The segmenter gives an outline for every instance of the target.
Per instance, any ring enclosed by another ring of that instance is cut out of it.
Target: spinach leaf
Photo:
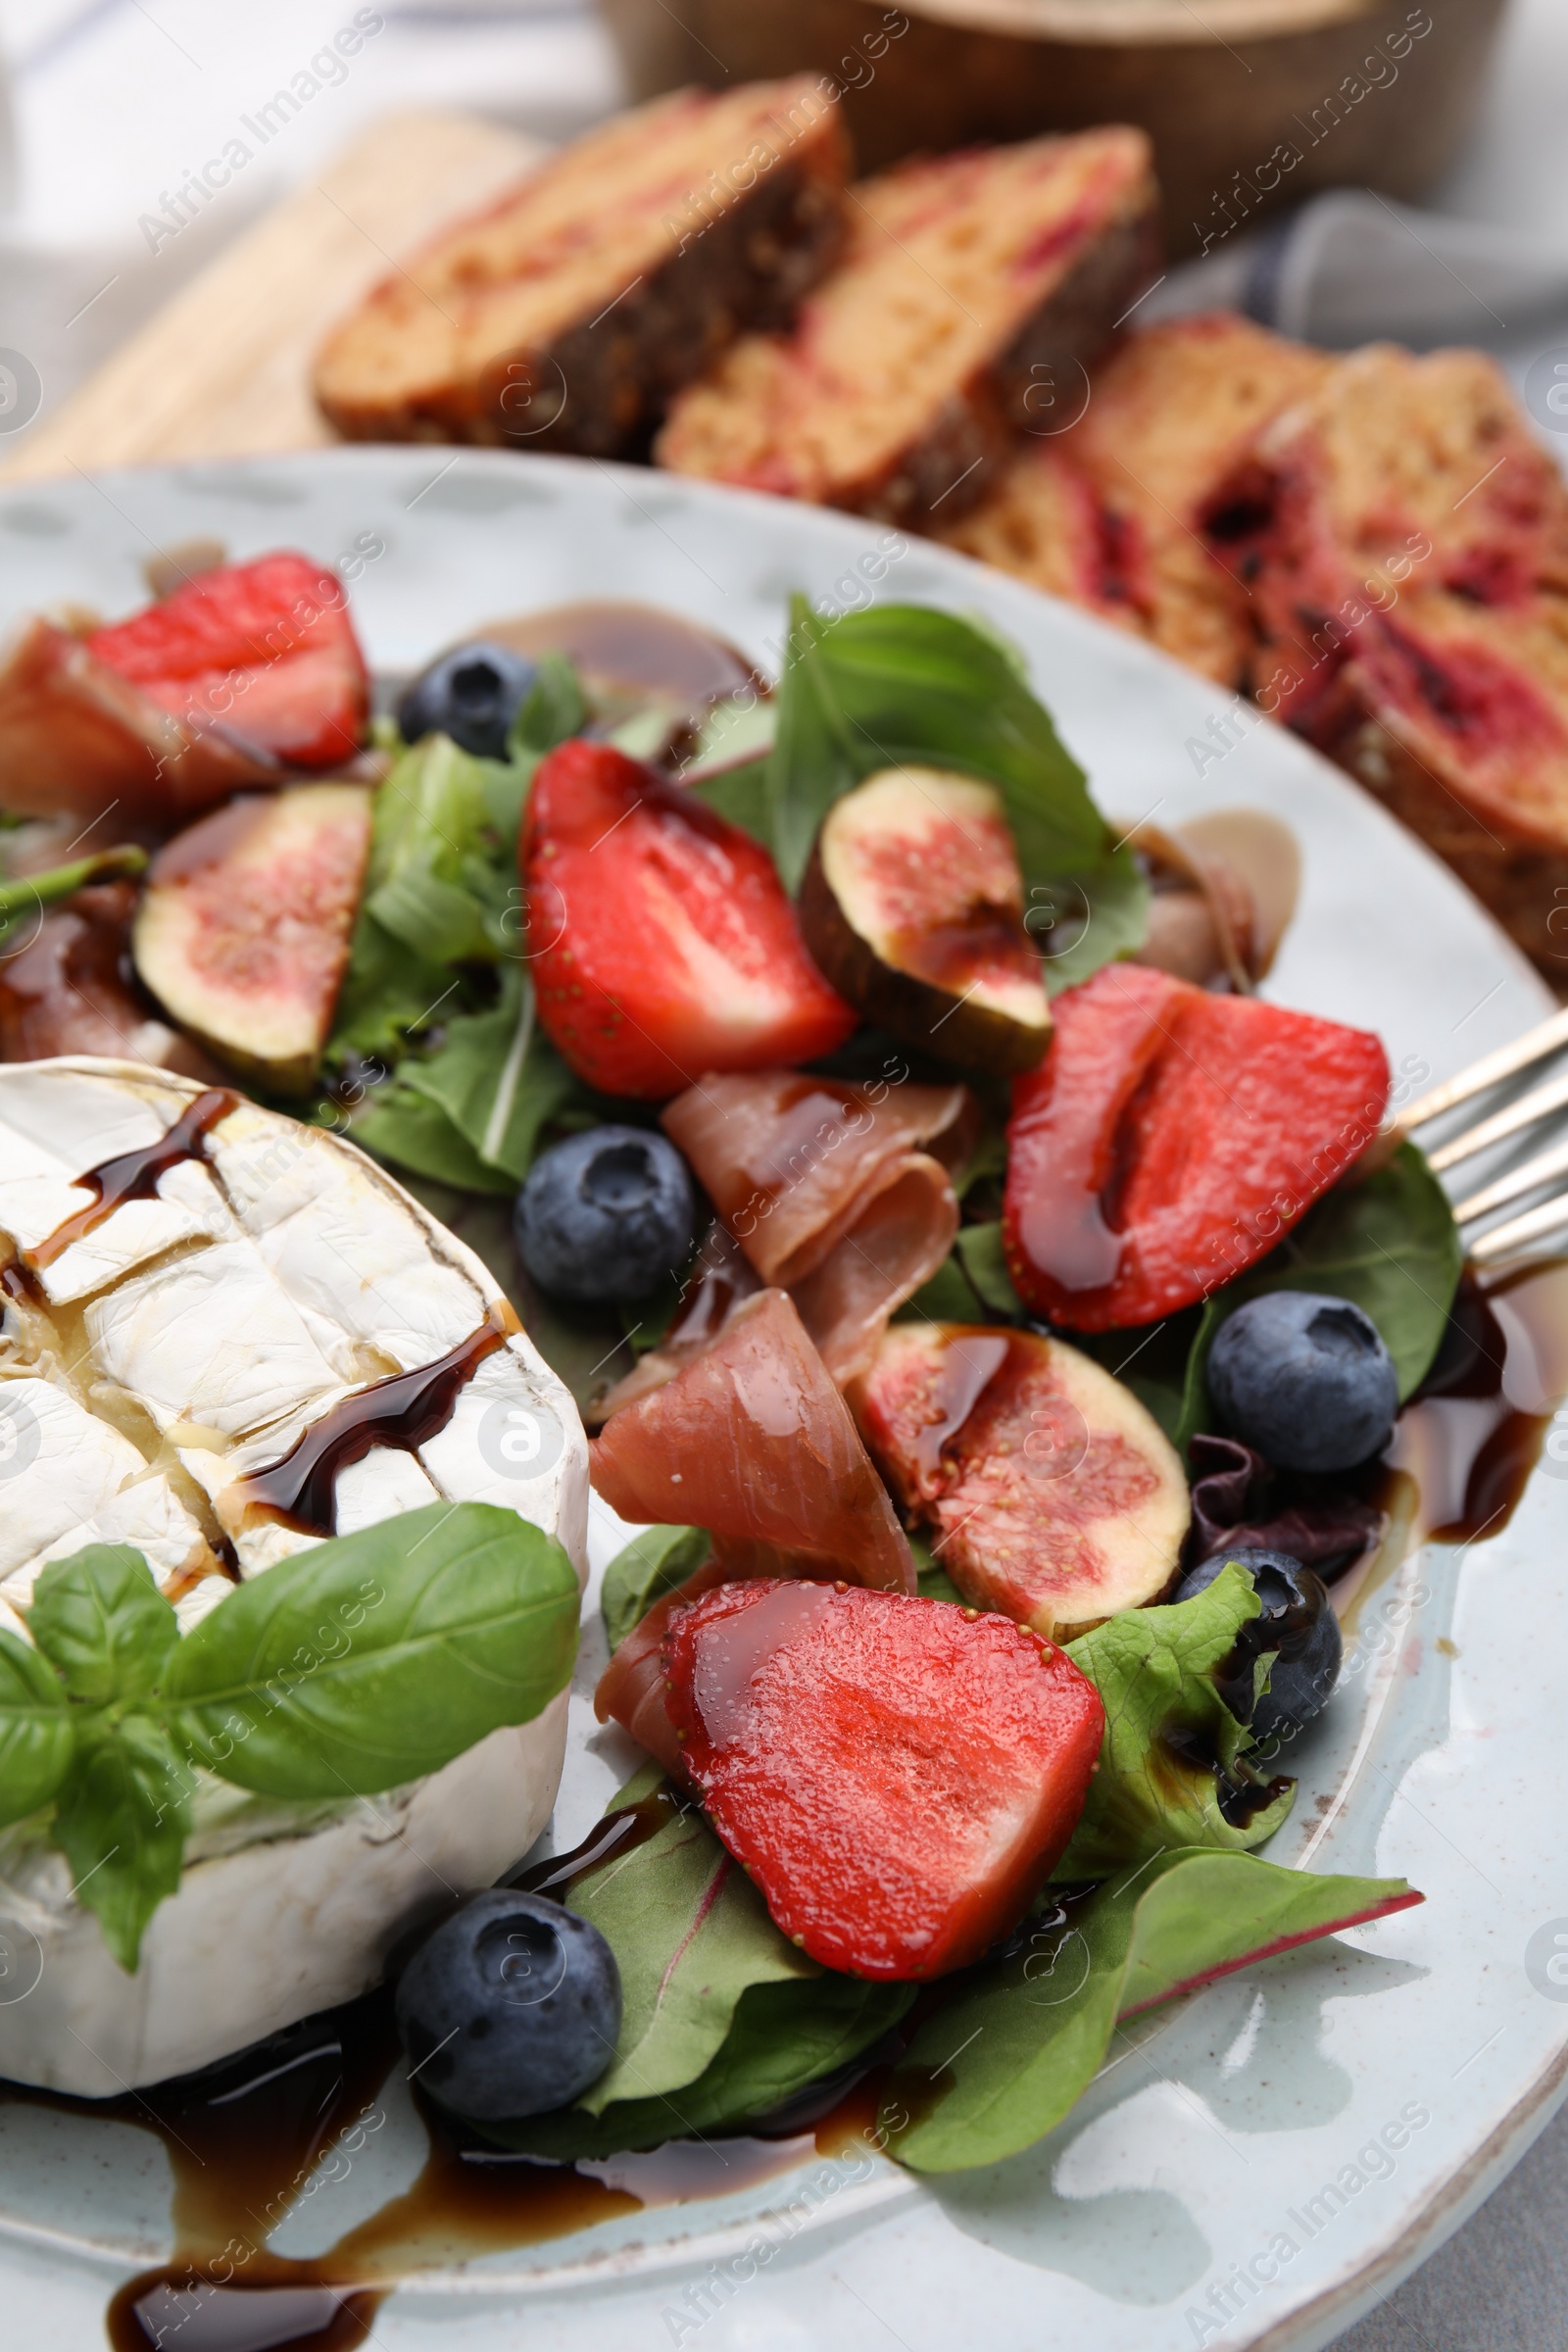
[[[603,1933],[615,1955],[621,1978],[623,2010],[619,2038],[610,2066],[577,2104],[595,2116],[616,2101],[662,2097],[696,2082],[728,2036],[739,1997],[752,1984],[817,1977],[823,1973],[775,1928],[758,1891],[691,1803],[667,1796],[668,1818],[652,1838],[572,1884],[569,1906]]]
[[[37,1578],[26,1617],[29,1631],[74,1698],[100,1703],[145,1698],[155,1688],[179,1635],[174,1610],[161,1593],[143,1554],[128,1546],[94,1544],[46,1567]]]
[[[657,1600],[683,1584],[707,1560],[711,1541],[704,1529],[671,1525],[649,1527],[619,1551],[607,1567],[602,1587],[601,1607],[610,1647],[614,1650]]]
[[[1061,2122],[1104,2063],[1117,2018],[1295,1943],[1311,1939],[1415,1901],[1405,1883],[1316,1875],[1279,1868],[1250,1854],[1177,1849],[1021,1930],[1003,1954],[963,1979],[958,1995],[923,2022],[890,2082],[882,2116],[892,2154],[913,2169],[932,2173],[990,2166],[1031,2145]]]
[[[579,2106],[511,2123],[480,2125],[483,2134],[503,2145],[558,2162],[602,2158],[658,2146],[675,2137],[711,2135],[736,2131],[861,2057],[908,2011],[915,1988],[902,1984],[876,1984],[833,1973],[815,1979],[753,1984],[740,1994],[725,2040],[700,2077],[666,2095],[619,2099],[596,2116]]]
[[[136,1969],[144,1929],[161,1901],[178,1889],[189,1816],[190,1778],[163,1724],[133,1711],[109,1730],[101,1717],[84,1736],[56,1801],[53,1838],[73,1869],[76,1898],[96,1915],[108,1950],[127,1975]]]
[[[1033,930],[1050,927],[1071,944],[1045,966],[1052,989],[1071,984],[1141,941],[1147,922],[1147,889],[1131,850],[1117,847],[1045,709],[1031,694],[1012,658],[988,633],[954,615],[916,606],[883,605],[826,621],[796,596],[765,785],[771,845],[787,889],[798,889],[821,819],[838,796],[882,767],[925,763],[980,776],[999,788],[1018,852]]]
[[[1000,1221],[961,1226],[955,1247],[969,1281],[986,1311],[1007,1321],[1023,1321],[1028,1311],[1014,1289],[1004,1261]]]
[[[1323,1196],[1291,1234],[1255,1267],[1209,1298],[1189,1362],[1179,1432],[1182,1446],[1208,1422],[1210,1411],[1204,1375],[1209,1346],[1221,1323],[1246,1299],[1277,1288],[1319,1291],[1359,1304],[1377,1327],[1396,1363],[1401,1402],[1409,1397],[1429,1369],[1443,1337],[1462,1267],[1462,1246],[1446,1195],[1416,1146],[1404,1141],[1383,1167],[1361,1180],[1342,1183]]]
[[[36,1650],[8,1632],[0,1631],[0,1825],[23,1819],[54,1797],[71,1765],[75,1747],[75,1731],[61,1681]]]
[[[579,1597],[574,1571],[561,1545],[509,1509],[443,1501],[299,1553],[231,1592],[177,1645],[163,1684],[163,1702],[199,1759],[238,1786],[282,1797],[322,1798],[385,1790],[436,1770],[497,1728],[533,1719],[568,1681],[576,1649]]]
[[[1261,1603],[1244,1569],[1227,1567],[1204,1592],[1186,1602],[1124,1612],[1067,1645],[1066,1653],[1098,1688],[1107,1714],[1098,1769],[1073,1837],[1054,1875],[1057,1883],[1081,1882],[1124,1871],[1175,1846],[1250,1847],[1261,1843],[1282,1823],[1295,1797],[1294,1781],[1263,1802],[1263,1784],[1244,1757],[1252,1736],[1225,1704],[1214,1672],[1231,1656],[1243,1626],[1260,1613]],[[1254,1689],[1266,1689],[1267,1660],[1254,1667]],[[1241,1817],[1233,1822],[1222,1808],[1222,1796]]]
[[[929,1534],[923,1530],[909,1531],[908,1542],[916,1568],[918,1592],[922,1597],[968,1606],[967,1600],[955,1585],[933,1550]]]

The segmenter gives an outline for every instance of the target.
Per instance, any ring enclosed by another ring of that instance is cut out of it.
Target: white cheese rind
[[[64,1859],[48,1848],[11,1885],[0,1884],[0,1922],[20,1972],[38,1979],[27,1996],[0,2006],[0,2076],[79,2096],[100,2097],[202,2067],[318,2009],[352,1998],[377,1981],[391,1943],[462,1893],[486,1886],[529,1848],[551,1814],[564,1751],[567,1698],[563,1691],[533,1723],[496,1732],[433,1776],[385,1796],[365,1800],[320,1827],[187,1865],[178,1890],[154,1913],[133,1979],[112,1961],[91,1915],[71,1898]]]
[[[553,1807],[564,1746],[565,1694],[530,1725],[497,1733],[410,1789],[334,1808],[269,1806],[217,1853],[195,1838],[179,1890],[154,1914],[134,1978],[115,1966],[57,1851],[14,1838],[0,1842],[0,1936],[14,1951],[39,1954],[39,1981],[26,1998],[0,2004],[0,2076],[94,2097],[199,2067],[375,1982],[389,1944],[453,1892],[488,1885],[534,1840]],[[123,1435],[89,1411],[94,1372],[141,1399],[197,1484],[215,1500],[244,1468],[280,1457],[301,1426],[384,1368],[424,1366],[467,1340],[503,1298],[488,1269],[377,1166],[341,1139],[244,1104],[209,1137],[219,1210],[172,1254],[149,1264],[123,1207],[88,1240],[118,1245],[106,1288],[80,1311],[93,1358],[73,1375],[81,1396],[58,1389],[98,1470],[88,1483],[99,1518],[138,1492],[181,1505]],[[568,1394],[520,1332],[480,1366],[460,1396],[452,1427],[415,1456],[381,1448],[338,1475],[337,1527],[345,1533],[435,1495],[508,1503],[560,1541],[586,1581],[587,1444]],[[0,1067],[0,1228],[13,1232],[5,1201],[39,1203],[46,1183],[65,1216],[87,1199],[69,1179],[108,1156],[152,1143],[201,1089],[142,1065],[74,1059]],[[525,1477],[483,1421],[497,1407],[533,1413],[560,1452]],[[264,1520],[238,1544],[242,1574],[259,1574],[317,1539]],[[227,1586],[211,1575],[175,1602],[183,1626],[220,1604]],[[18,1565],[30,1569],[61,1553],[47,1528]],[[199,1187],[161,1184],[187,1216]]]

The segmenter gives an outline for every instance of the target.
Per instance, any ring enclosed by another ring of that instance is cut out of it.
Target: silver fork
[[[1454,1203],[1454,1215],[1461,1228],[1478,1226],[1507,1204],[1552,1187],[1550,1198],[1467,1239],[1467,1253],[1472,1263],[1491,1264],[1568,1227],[1568,1134],[1567,1130],[1548,1147]],[[1412,1133],[1568,1047],[1567,1006],[1507,1045],[1493,1052],[1420,1098],[1398,1120],[1399,1133]],[[1426,1152],[1433,1171],[1442,1174],[1568,1109],[1568,1069],[1567,1065],[1516,1101],[1450,1133]]]

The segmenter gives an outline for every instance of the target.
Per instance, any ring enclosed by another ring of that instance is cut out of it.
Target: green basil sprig
[[[49,1835],[73,1867],[77,1896],[97,1917],[109,1950],[127,1973],[136,1969],[143,1933],[159,1902],[178,1887],[197,1764],[243,1788],[285,1799],[319,1801],[372,1794],[429,1775],[500,1727],[531,1721],[566,1684],[575,1658],[579,1599],[575,1574],[561,1545],[513,1512],[489,1505],[437,1503],[311,1548],[234,1590],[184,1639],[142,1555],[127,1546],[92,1545],[41,1572],[26,1615],[35,1649],[0,1631],[0,1824],[55,1807]]]

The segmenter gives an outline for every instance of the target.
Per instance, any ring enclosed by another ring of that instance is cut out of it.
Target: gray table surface
[[[1563,2109],[1504,2181],[1457,2233],[1361,2322],[1336,2340],[1334,2352],[1568,2352],[1568,2108]]]

